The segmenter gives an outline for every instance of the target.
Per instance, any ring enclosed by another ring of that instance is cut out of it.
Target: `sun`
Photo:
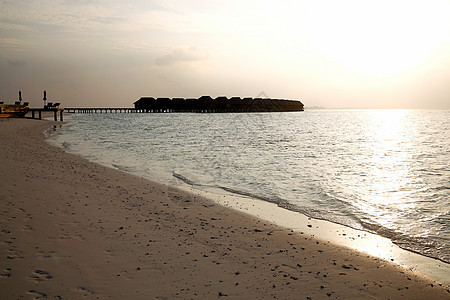
[[[309,17],[302,21],[302,26],[308,26],[308,30],[305,30],[306,37],[315,50],[342,65],[363,74],[382,77],[408,71],[424,62],[442,44],[449,41],[450,37],[448,15],[450,11],[450,3],[445,1],[352,1],[320,1],[320,6],[309,7]]]

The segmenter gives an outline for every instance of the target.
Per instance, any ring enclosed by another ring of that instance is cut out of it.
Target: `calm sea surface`
[[[450,262],[450,111],[401,110],[312,110],[298,113],[206,114],[82,114],[69,117],[72,123],[50,136],[50,140],[68,152],[78,154],[94,161],[161,182],[176,184],[189,184],[201,189],[218,190],[252,196],[307,215],[375,233],[389,238],[401,247]]]

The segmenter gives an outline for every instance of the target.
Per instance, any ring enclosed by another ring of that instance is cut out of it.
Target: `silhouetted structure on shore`
[[[295,100],[274,99],[266,98],[245,98],[235,97],[229,98],[222,96],[214,99],[209,96],[203,96],[197,99],[171,98],[164,98],[142,97],[134,103],[135,109],[138,110],[143,110],[147,112],[161,113],[164,112],[185,112],[208,113],[226,113],[249,112],[279,112],[300,111],[304,110],[302,102]]]

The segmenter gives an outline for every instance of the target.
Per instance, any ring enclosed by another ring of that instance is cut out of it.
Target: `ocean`
[[[130,113],[78,114],[65,117],[69,124],[49,135],[49,141],[68,152],[82,156],[92,161],[170,185],[188,186],[213,193],[231,193],[275,203],[279,206],[314,218],[321,219],[366,231],[388,238],[400,247],[450,263],[450,111],[430,110],[308,110],[304,112],[204,114],[185,113],[135,114]]]

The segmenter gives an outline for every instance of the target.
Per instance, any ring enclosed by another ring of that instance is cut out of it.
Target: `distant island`
[[[186,112],[209,113],[226,113],[249,112],[283,112],[304,111],[304,104],[298,100],[275,99],[267,98],[244,98],[236,97],[228,98],[224,96],[218,97],[214,99],[209,96],[202,96],[198,98],[164,98],[142,97],[138,100],[134,102],[135,110],[144,110],[147,112]]]
[[[320,106],[306,106],[305,109],[319,110],[320,109],[327,109],[326,107]]]

